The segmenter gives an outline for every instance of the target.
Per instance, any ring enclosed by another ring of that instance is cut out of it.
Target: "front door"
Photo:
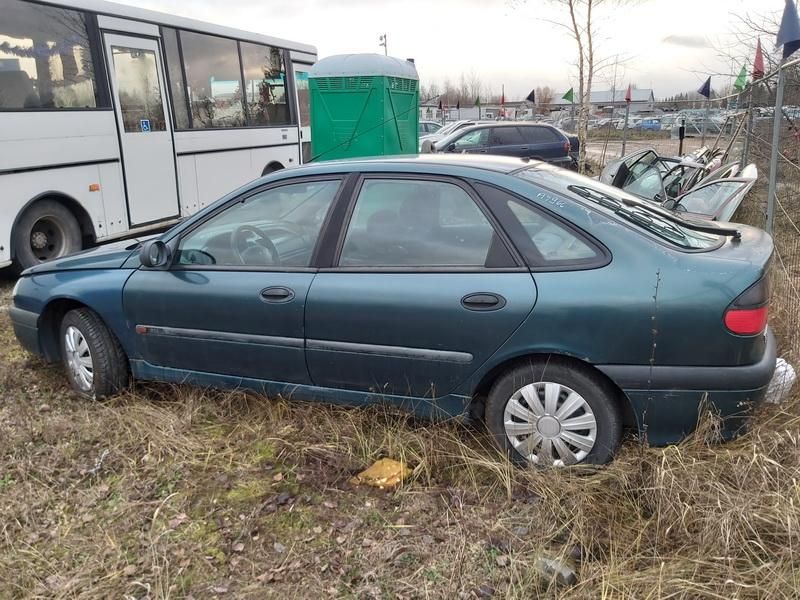
[[[180,237],[173,263],[168,270],[139,268],[125,284],[123,299],[127,321],[136,333],[136,355],[153,366],[287,383],[308,384],[309,380],[304,353],[304,317],[307,295],[316,273],[310,266],[317,239],[330,207],[340,188],[341,178],[331,177],[308,180],[291,180],[248,192]]]
[[[309,162],[311,158],[311,144],[309,78],[309,71],[312,66],[301,63],[293,63],[295,87],[298,106],[299,136],[301,147],[301,163]]]
[[[119,134],[127,198],[130,227],[179,216],[174,150],[163,82],[163,72],[157,40],[111,34],[105,34],[105,43]]]

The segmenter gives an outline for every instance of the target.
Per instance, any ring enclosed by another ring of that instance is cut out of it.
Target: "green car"
[[[775,369],[775,342],[767,327],[768,299],[767,277],[774,244],[766,232],[746,226],[690,220],[614,188],[542,162],[498,157],[431,155],[322,163],[276,172],[242,187],[157,238],[138,243],[126,242],[38,265],[24,272],[15,289],[10,314],[18,339],[28,350],[63,363],[73,388],[87,397],[107,397],[135,378],[251,390],[270,395],[355,404],[385,402],[434,418],[481,418],[510,457],[521,464],[554,465],[607,462],[614,455],[626,427],[655,445],[676,442],[694,428],[702,405],[720,414],[725,438],[739,432],[752,405],[762,399]]]

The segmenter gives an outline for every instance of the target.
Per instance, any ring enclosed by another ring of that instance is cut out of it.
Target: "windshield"
[[[585,200],[591,201],[600,210],[607,211],[666,242],[686,250],[704,250],[718,247],[721,242],[721,235],[696,230],[691,228],[694,223],[687,220],[682,223],[680,218],[672,215],[658,206],[618,189],[572,173],[532,167],[515,171],[514,175],[538,185],[542,185],[574,194]],[[703,227],[715,227],[709,223],[695,223]]]

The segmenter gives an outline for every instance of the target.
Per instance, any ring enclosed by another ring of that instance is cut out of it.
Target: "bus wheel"
[[[279,170],[281,170],[285,167],[281,163],[274,161],[265,166],[262,172],[262,176],[264,176]]]
[[[73,214],[61,203],[51,200],[40,200],[29,207],[20,217],[12,234],[15,261],[18,268],[24,269],[42,262],[64,256],[79,251],[82,247],[82,238],[79,223]]]

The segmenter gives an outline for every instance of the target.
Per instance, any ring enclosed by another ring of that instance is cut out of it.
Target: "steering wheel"
[[[239,262],[243,265],[253,265],[262,266],[271,265],[278,266],[281,264],[279,254],[274,244],[264,232],[258,228],[252,225],[241,225],[231,234],[231,248],[234,255]],[[245,236],[245,234],[254,234],[256,237],[255,244],[250,244],[250,235]],[[257,259],[253,263],[252,259]]]

